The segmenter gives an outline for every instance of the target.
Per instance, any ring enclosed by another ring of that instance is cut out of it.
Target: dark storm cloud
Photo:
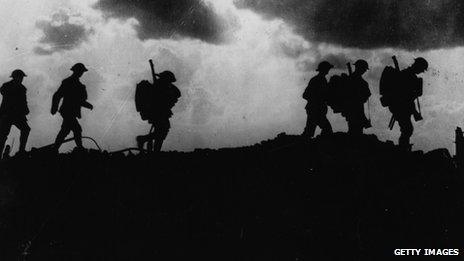
[[[70,21],[70,16],[64,12],[61,12],[54,14],[50,20],[41,20],[36,23],[36,27],[43,31],[43,35],[39,41],[40,46],[35,47],[34,52],[40,55],[48,55],[52,53],[75,48],[88,39],[88,36],[93,33],[93,30],[87,28],[83,25],[74,23]]]
[[[459,0],[440,0],[418,1],[396,0],[290,0],[286,1],[276,0],[235,0],[236,7],[247,8],[262,14],[267,18],[280,18],[295,26],[296,30],[310,40],[318,42],[325,42],[348,47],[367,49],[386,47],[402,48],[408,50],[424,50],[460,46],[464,44],[464,3]]]
[[[101,10],[109,17],[113,17],[125,19],[135,17],[139,22],[137,29],[138,37],[143,40],[154,38],[168,38],[180,36],[198,39],[211,43],[219,43],[223,40],[222,37],[225,25],[224,21],[214,11],[211,6],[200,0],[139,0],[135,1],[125,0],[100,0],[94,7]]]

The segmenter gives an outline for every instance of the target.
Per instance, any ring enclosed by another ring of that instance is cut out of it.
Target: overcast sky
[[[302,93],[318,62],[325,59],[337,66],[330,74],[346,71],[344,63],[361,58],[368,61],[371,69],[366,75],[371,90],[370,111],[374,127],[366,132],[376,134],[382,140],[390,139],[396,142],[399,135],[398,125],[392,132],[387,129],[390,113],[378,103],[378,81],[384,65],[392,65],[391,55],[397,55],[402,69],[412,63],[415,57],[422,56],[429,60],[430,69],[424,75],[424,95],[421,99],[424,120],[415,124],[415,132],[412,139],[415,149],[429,150],[441,147],[449,148],[453,154],[454,127],[464,124],[463,60],[464,56],[464,10],[460,1],[443,1],[293,0],[283,1],[235,0],[214,0],[140,1],[118,0],[0,0],[0,82],[8,81],[11,71],[17,68],[23,69],[28,76],[24,82],[28,90],[28,101],[31,112],[28,118],[32,128],[28,148],[42,146],[53,142],[61,124],[61,116],[50,114],[51,97],[63,79],[70,75],[70,67],[77,62],[82,62],[90,69],[82,78],[95,109],[91,112],[85,109],[81,121],[84,135],[94,137],[104,149],[111,150],[135,146],[135,136],[149,132],[149,125],[141,120],[134,107],[134,92],[136,83],[144,79],[151,80],[148,58],[155,60],[156,71],[171,70],[176,74],[182,97],[175,107],[171,123],[172,127],[164,146],[164,150],[186,150],[247,145],[274,137],[279,133],[300,134],[303,130],[306,118]],[[329,117],[336,131],[346,131],[347,127],[344,119],[329,112]],[[18,131],[14,130],[7,141],[18,145]]]

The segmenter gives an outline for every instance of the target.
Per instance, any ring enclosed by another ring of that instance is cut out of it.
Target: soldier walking
[[[355,70],[350,77],[349,83],[346,100],[346,106],[344,114],[347,120],[348,124],[348,133],[354,135],[360,135],[363,133],[363,129],[370,127],[370,121],[365,117],[364,105],[368,100],[371,95],[368,83],[361,76],[369,69],[368,64],[365,60],[360,59],[355,62]]]
[[[11,76],[12,80],[3,84],[0,88],[0,93],[3,97],[1,106],[0,107],[0,156],[2,155],[5,143],[11,129],[12,124],[20,130],[20,138],[19,153],[24,153],[28,137],[31,129],[28,124],[26,116],[29,112],[26,95],[27,88],[21,83],[26,75],[22,70],[17,69],[12,72]]]
[[[165,71],[154,76],[154,86],[147,86],[150,91],[149,97],[145,97],[146,101],[141,102],[146,104],[141,107],[147,108],[140,112],[144,118],[148,119],[148,122],[153,125],[154,131],[146,135],[141,135],[136,137],[137,145],[139,149],[143,149],[145,143],[149,143],[154,141],[154,151],[157,152],[161,151],[162,145],[170,129],[170,118],[173,114],[172,109],[180,97],[181,94],[178,88],[172,83],[176,81],[175,75],[169,71]],[[151,85],[146,81],[142,81],[142,84],[146,84]],[[155,79],[157,75],[159,79]]]
[[[68,134],[72,131],[74,135],[75,142],[78,148],[82,150],[82,129],[78,121],[81,116],[81,106],[92,110],[93,106],[87,100],[87,95],[86,86],[80,82],[80,78],[88,69],[81,63],[76,63],[71,69],[73,72],[71,76],[63,80],[60,86],[53,96],[52,103],[51,114],[54,115],[57,111],[61,100],[63,100],[59,111],[63,119],[61,128],[56,138],[54,146],[57,151]]]
[[[428,63],[424,58],[420,57],[415,59],[413,64],[409,67],[401,71],[399,76],[400,78],[398,82],[399,86],[395,89],[395,93],[390,103],[389,108],[393,115],[394,119],[398,121],[400,128],[399,147],[405,150],[411,150],[410,137],[412,136],[414,128],[411,119],[412,115],[416,120],[420,120],[423,118],[417,110],[414,102],[418,97],[422,95],[423,89],[423,85],[422,78],[419,78],[417,75],[424,72],[428,69]]]
[[[311,79],[308,84],[303,94],[303,98],[308,101],[308,102],[305,108],[306,109],[307,117],[306,125],[302,136],[309,138],[313,138],[317,126],[321,127],[321,134],[324,135],[333,133],[331,125],[326,116],[328,110],[327,103],[328,85],[326,77],[330,69],[334,67],[333,65],[326,61],[322,61],[318,66],[317,70],[318,74]]]

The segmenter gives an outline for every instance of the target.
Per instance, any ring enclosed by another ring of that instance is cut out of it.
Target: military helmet
[[[326,61],[322,61],[321,64],[320,62],[316,70],[316,71],[327,70],[328,70],[334,67],[333,65]]]
[[[85,68],[84,64],[80,63],[76,63],[76,64],[72,66],[70,70],[72,70],[74,72],[78,71],[79,72],[83,72],[88,71],[86,67]]]
[[[368,70],[369,68],[367,61],[363,60],[364,59],[360,59],[358,60],[353,64],[357,67],[356,68],[364,69]]]
[[[414,59],[414,64],[417,66],[419,66],[425,70],[429,69],[428,68],[428,63],[424,58],[420,57]]]
[[[164,71],[157,75],[162,79],[170,82],[176,82],[175,74],[170,71]]]
[[[22,71],[23,70],[17,69],[12,72],[10,77],[15,79],[16,78],[20,77],[24,77],[28,76]]]

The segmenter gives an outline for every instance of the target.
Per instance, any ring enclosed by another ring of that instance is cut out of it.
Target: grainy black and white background
[[[306,118],[302,93],[318,62],[325,58],[338,66],[331,73],[345,72],[345,63],[360,58],[368,60],[371,68],[367,75],[372,93],[370,111],[374,127],[367,131],[375,134],[382,140],[397,140],[399,130],[387,131],[390,113],[379,105],[378,83],[383,66],[392,64],[390,56],[397,55],[403,68],[411,63],[416,56],[424,56],[429,62],[430,68],[424,75],[424,95],[421,100],[424,120],[415,124],[415,133],[411,139],[415,149],[431,150],[442,146],[453,152],[453,128],[464,123],[464,48],[464,2],[453,0],[403,1],[337,0],[267,0],[168,0],[140,1],[118,0],[0,0],[0,82],[7,81],[12,70],[20,67],[29,75],[25,80],[31,112],[28,117],[32,130],[27,148],[45,146],[53,141],[62,119],[49,113],[52,95],[62,80],[70,74],[69,67],[76,62],[83,62],[89,69],[82,79],[87,87],[90,102],[96,107],[93,111],[85,111],[81,122],[86,136],[94,137],[105,149],[111,150],[135,146],[135,136],[146,133],[149,127],[141,120],[135,109],[133,98],[136,83],[143,79],[151,79],[148,59],[154,59],[157,71],[172,70],[178,78],[177,84],[182,93],[182,98],[175,107],[171,131],[165,143],[164,150],[191,150],[195,148],[214,148],[252,144],[272,137],[281,132],[296,134],[302,133]],[[336,131],[345,131],[347,128],[343,118],[330,112],[329,117]],[[18,136],[15,128],[7,143],[11,144]]]

